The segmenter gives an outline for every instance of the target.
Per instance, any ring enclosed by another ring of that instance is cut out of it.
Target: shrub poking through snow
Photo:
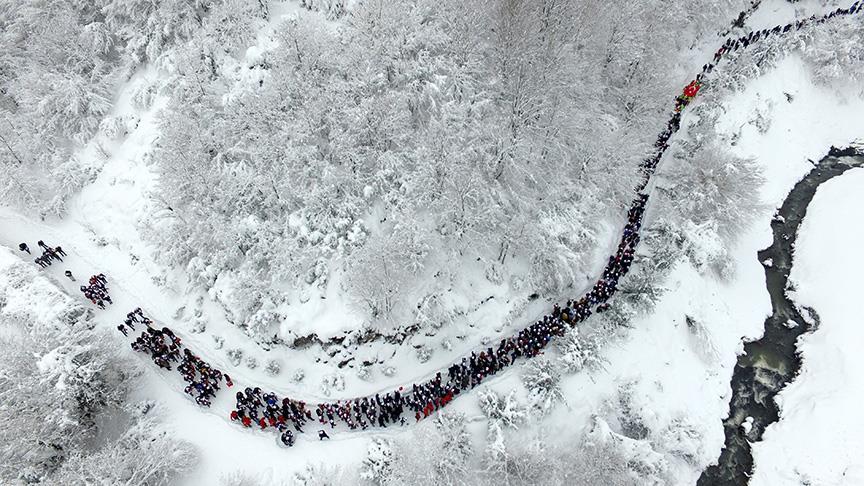
[[[424,363],[428,362],[431,358],[433,352],[431,348],[425,345],[421,345],[416,351],[417,357],[420,363]]]
[[[487,388],[480,392],[479,396],[480,406],[482,411],[490,421],[498,422],[505,426],[516,430],[528,417],[527,410],[517,402],[515,395],[515,391],[511,391],[508,395],[502,396],[495,391]]]
[[[268,361],[265,370],[269,376],[278,376],[281,372],[281,364],[276,359],[272,359]]]
[[[549,411],[554,403],[565,400],[560,387],[560,370],[553,362],[545,358],[539,357],[529,361],[523,366],[522,381],[529,391],[532,399],[533,406],[544,413]]]
[[[376,485],[385,485],[390,476],[393,452],[393,446],[392,442],[384,438],[373,438],[369,445],[367,456],[362,462],[360,474],[360,477]]]
[[[305,378],[305,371],[302,369],[297,369],[292,376],[292,380],[294,383],[298,383],[302,382]]]
[[[357,369],[357,377],[363,381],[367,381],[371,378],[371,374],[372,370],[371,366],[362,366]]]
[[[335,373],[324,376],[322,379],[321,388],[322,393],[326,396],[330,396],[332,391],[343,391],[345,387],[345,382],[344,375],[338,373]]]
[[[190,328],[190,332],[195,333],[202,333],[206,331],[206,321],[201,317],[196,317],[193,321]]]
[[[233,366],[239,366],[242,360],[244,354],[242,349],[237,348],[233,348],[226,351],[226,353],[229,359]]]

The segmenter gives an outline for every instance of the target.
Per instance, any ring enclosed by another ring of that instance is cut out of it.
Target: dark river
[[[808,206],[820,185],[856,166],[864,165],[864,156],[856,156],[853,149],[839,150],[832,148],[831,152],[816,165],[790,192],[772,221],[773,241],[771,246],[759,252],[758,257],[765,270],[767,288],[770,294],[773,312],[765,321],[765,334],[760,340],[744,344],[744,353],[738,359],[731,382],[732,392],[729,417],[724,421],[725,443],[717,465],[707,468],[698,480],[698,486],[729,485],[747,485],[753,465],[750,442],[760,441],[767,426],[777,421],[780,416],[773,397],[794,379],[800,368],[803,358],[798,354],[796,344],[798,337],[818,325],[818,316],[813,309],[798,309],[786,295],[792,263],[792,254],[799,227],[806,214]],[[747,434],[742,426],[748,416],[753,418],[752,427]]]

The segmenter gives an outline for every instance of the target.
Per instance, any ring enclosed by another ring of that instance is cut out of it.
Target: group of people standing
[[[46,268],[52,265],[55,260],[63,263],[62,257],[66,257],[66,254],[60,246],[54,247],[49,246],[40,239],[37,243],[39,247],[43,250],[41,255],[35,258],[34,262],[42,268]],[[19,250],[32,255],[31,251],[28,245],[23,242],[19,244]],[[67,270],[66,275],[71,278],[71,272]]]
[[[114,304],[108,292],[107,283],[107,278],[104,274],[100,273],[90,277],[89,284],[80,286],[80,289],[84,296],[94,304],[104,310],[106,308],[105,303]]]
[[[104,274],[100,273],[89,278],[88,285],[81,285],[79,289],[90,302],[104,310],[106,308],[105,303],[114,304],[108,292],[107,283],[107,278]],[[52,265],[53,261],[64,262],[63,257],[67,256],[66,252],[59,246],[50,246],[40,239],[37,244],[42,250],[42,254],[33,261],[42,268],[46,268]],[[19,250],[32,255],[31,249],[28,244],[23,242],[19,244]],[[64,271],[64,275],[71,280],[76,281],[71,271],[67,269]]]

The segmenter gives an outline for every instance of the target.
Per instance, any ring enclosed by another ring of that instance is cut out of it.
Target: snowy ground
[[[754,446],[755,472],[753,486],[797,485],[801,484],[836,485],[864,484],[864,422],[859,411],[864,397],[864,377],[858,352],[864,340],[861,318],[864,313],[864,303],[859,296],[864,288],[859,277],[864,271],[864,264],[851,250],[860,246],[864,233],[864,169],[853,169],[843,175],[822,185],[811,203],[797,239],[791,278],[795,287],[794,300],[797,304],[814,308],[821,318],[819,328],[799,339],[799,349],[803,356],[803,366],[799,376],[780,393],[781,420],[767,429],[763,442]]]

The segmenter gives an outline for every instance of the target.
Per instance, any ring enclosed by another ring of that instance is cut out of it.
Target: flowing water
[[[729,417],[724,421],[725,443],[717,465],[707,468],[698,480],[698,486],[730,485],[747,485],[753,466],[753,460],[750,443],[760,440],[767,426],[777,421],[780,415],[773,397],[797,376],[802,360],[796,345],[798,337],[818,326],[818,316],[813,309],[799,308],[788,298],[789,276],[792,266],[793,249],[799,227],[806,214],[808,206],[820,185],[854,167],[864,165],[864,156],[857,155],[853,149],[839,150],[832,148],[831,152],[824,158],[791,190],[771,223],[774,239],[770,247],[757,253],[765,271],[767,288],[770,294],[773,312],[765,321],[765,334],[760,340],[745,344],[744,353],[738,359],[731,382],[732,392]],[[752,416],[752,426],[747,433],[742,425]]]

